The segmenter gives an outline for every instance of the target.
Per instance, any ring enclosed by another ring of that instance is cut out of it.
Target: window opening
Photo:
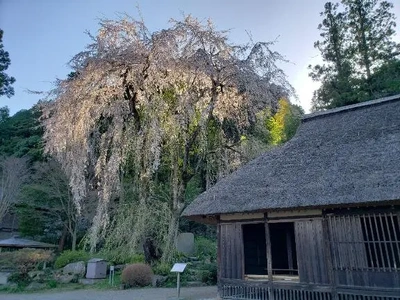
[[[400,269],[400,229],[397,215],[390,214],[383,214],[365,215],[361,216],[361,224],[367,258],[368,266],[370,268],[387,269],[396,270]]]
[[[245,274],[258,275],[267,275],[266,245],[265,234],[265,223],[259,223],[257,224],[246,224],[242,226],[243,234],[244,256],[244,260]]]
[[[273,223],[269,224],[271,245],[272,259],[272,269],[273,275],[298,275],[297,255],[296,250],[295,238],[294,229],[294,222],[288,222],[286,223]]]

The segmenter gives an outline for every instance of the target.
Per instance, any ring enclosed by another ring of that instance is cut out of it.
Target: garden
[[[102,289],[124,289],[142,287],[176,287],[177,274],[169,272],[174,264],[157,261],[146,263],[145,255],[140,253],[123,257],[118,252],[118,255],[112,251],[101,251],[93,254],[83,250],[72,251],[68,250],[58,253],[49,250],[25,248],[20,250],[3,252],[0,253],[0,275],[3,279],[0,283],[0,292],[14,293],[56,289],[66,290],[87,288]],[[175,251],[173,262],[180,262],[187,263],[187,268],[181,275],[180,281],[182,286],[196,286],[215,285],[217,280],[216,251],[216,241],[199,236],[195,241],[195,251],[193,257]],[[94,258],[102,258],[107,264],[107,272],[103,279],[86,279],[88,262]],[[114,276],[110,276],[110,269],[114,270]]]

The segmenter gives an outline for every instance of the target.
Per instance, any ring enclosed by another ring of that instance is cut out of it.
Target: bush
[[[39,265],[53,261],[53,253],[48,250],[24,248],[26,249],[16,250],[18,251],[0,253],[0,262],[3,266],[8,267],[12,267],[17,269],[20,274],[25,274],[32,270],[37,269]]]
[[[210,261],[216,261],[217,251],[217,245],[215,241],[202,237],[198,237],[195,241],[195,255],[201,259],[210,258]]]
[[[207,268],[207,270],[203,270],[201,274],[201,281],[209,285],[215,285],[217,282],[217,266],[213,264]]]
[[[137,254],[125,253],[127,252],[121,249],[115,249],[111,250],[103,249],[97,253],[97,257],[99,257],[103,258],[109,262],[111,264],[117,265],[120,264],[145,263],[144,255],[142,254]]]
[[[56,288],[58,284],[56,280],[52,279],[47,282],[47,287],[50,288]]]
[[[89,253],[82,250],[78,251],[74,251],[66,250],[61,253],[60,256],[56,259],[55,264],[54,263],[55,268],[61,268],[65,266],[70,263],[81,261],[87,262],[90,258],[90,254]]]
[[[131,264],[125,267],[121,275],[121,282],[129,287],[139,286],[141,287],[149,285],[152,283],[153,272],[150,266],[146,264],[140,263],[136,263],[138,264]]]
[[[141,263],[145,263],[145,259],[144,254],[134,254],[127,259],[129,260],[125,262],[133,264]]]
[[[161,262],[153,267],[154,274],[160,275],[163,276],[168,276],[172,267],[169,263]]]
[[[29,277],[28,273],[14,272],[16,273],[12,273],[8,278],[8,281],[14,283],[18,284],[18,286],[26,286],[31,282],[31,278]]]

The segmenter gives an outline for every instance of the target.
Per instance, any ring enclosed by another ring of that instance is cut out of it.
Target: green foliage
[[[394,5],[388,1],[368,0],[342,0],[341,4],[330,2],[325,3],[325,10],[321,14],[324,18],[319,26],[321,39],[314,44],[321,54],[324,64],[311,67],[310,75],[313,80],[321,82],[321,87],[314,92],[313,103],[313,109],[317,110],[342,106],[369,100],[383,96],[395,94],[400,92],[396,68],[396,61],[400,51],[400,44],[394,42],[395,15],[391,11]],[[394,77],[390,77],[393,72]]]
[[[0,123],[5,122],[9,117],[9,108],[7,107],[0,107]]]
[[[28,273],[20,272],[15,272],[10,275],[8,279],[9,282],[18,284],[19,287],[26,287],[31,282],[31,278],[29,277]]]
[[[127,258],[127,262],[130,263],[134,264],[137,263],[143,263],[145,262],[145,258],[143,254],[135,254],[131,255],[131,256]]]
[[[300,125],[301,117],[304,113],[301,107],[296,105],[292,105],[287,99],[282,99],[278,101],[279,106],[277,112],[272,116],[266,119],[266,127],[269,133],[268,138],[269,144],[273,145],[277,145],[285,142],[289,140],[296,132],[298,126]]]
[[[152,282],[153,272],[150,266],[146,264],[140,263],[136,264],[132,264],[125,267],[121,275],[121,282],[129,287],[133,287],[137,286],[142,287],[150,285]]]
[[[27,236],[39,237],[46,242],[57,243],[62,238],[64,228],[68,232],[71,238],[72,250],[75,248],[74,237],[77,233],[76,210],[72,201],[72,197],[67,176],[63,172],[60,165],[53,160],[48,159],[48,161],[36,162],[31,169],[31,175],[29,180],[22,190],[20,197],[21,201],[17,207],[17,211],[19,222],[19,230],[22,235]]]
[[[21,110],[11,117],[5,117],[4,108],[3,109],[3,114],[2,121],[0,121],[0,155],[21,157],[24,156],[28,156],[34,161],[42,159],[43,151],[42,137],[43,133],[42,129],[39,125],[39,121],[40,111],[35,107],[28,110]]]
[[[10,58],[9,57],[9,53],[2,48],[4,48],[2,40],[3,36],[3,30],[0,29],[0,96],[4,95],[10,98],[10,97],[14,95],[14,90],[12,86],[11,85],[15,82],[15,78],[8,75],[3,71],[7,70],[11,62]]]
[[[210,264],[207,268],[201,272],[201,281],[206,284],[209,285],[216,285],[217,283],[217,265],[215,264]]]
[[[120,273],[119,271],[115,273],[114,280],[114,284],[112,285],[110,284],[109,279],[110,278],[103,279],[105,280],[100,280],[93,285],[93,288],[101,290],[120,289],[121,283],[121,271]]]
[[[46,284],[48,288],[52,289],[57,287],[58,283],[56,280],[52,279],[51,279],[47,281]]]
[[[158,275],[167,276],[170,274],[170,269],[171,271],[172,266],[170,263],[164,262],[159,262],[159,263],[154,266],[153,265],[153,270],[154,274]]]
[[[201,259],[209,258],[212,261],[216,261],[217,255],[217,244],[215,240],[211,240],[203,237],[197,237],[195,240],[195,256],[200,258]]]
[[[371,77],[371,88],[373,95],[372,97],[375,98],[384,97],[394,95],[400,93],[400,59],[394,59],[396,60],[391,60],[387,62],[375,70]]]
[[[91,257],[90,253],[87,252],[83,250],[75,251],[66,250],[61,253],[57,258],[54,264],[55,268],[61,268],[65,266],[70,263],[81,261],[87,262]]]

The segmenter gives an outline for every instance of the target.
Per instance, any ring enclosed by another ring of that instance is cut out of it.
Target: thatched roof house
[[[218,224],[218,275],[220,296],[224,299],[252,299],[291,300],[310,299],[320,300],[331,299],[371,299],[400,300],[400,95],[340,108],[306,115],[294,138],[284,145],[268,151],[225,178],[195,199],[183,212],[183,216],[200,222]]]
[[[313,207],[328,207],[342,204],[351,205],[396,200],[400,199],[400,95],[306,115],[294,138],[282,146],[267,152],[247,164],[231,175],[220,181],[213,187],[199,196],[194,202],[185,209],[183,216],[202,221],[200,217],[230,213]]]

